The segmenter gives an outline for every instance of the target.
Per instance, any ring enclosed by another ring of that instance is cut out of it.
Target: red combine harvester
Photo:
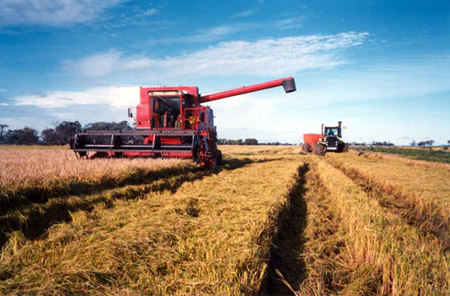
[[[200,104],[225,98],[275,87],[283,86],[286,93],[296,91],[295,80],[291,77],[280,79],[203,96],[199,94],[198,87],[160,87],[140,88],[140,103],[137,107],[135,117],[132,108],[128,109],[128,115],[136,119],[136,130],[120,131],[90,131],[76,134],[71,142],[71,149],[80,157],[92,158],[143,157],[162,157],[191,158],[206,168],[213,169],[221,162],[222,157],[221,152],[217,148],[217,133],[214,121],[213,110],[209,107]]]

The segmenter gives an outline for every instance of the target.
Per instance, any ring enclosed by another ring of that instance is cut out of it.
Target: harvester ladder
[[[111,140],[109,149],[112,150],[113,147],[114,149],[114,134],[111,135]]]

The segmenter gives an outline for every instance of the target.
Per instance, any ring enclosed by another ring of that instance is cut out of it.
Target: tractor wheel
[[[348,152],[349,150],[349,145],[347,142],[344,147],[343,152]]]
[[[304,153],[309,153],[311,152],[311,148],[309,144],[308,143],[304,143],[301,148],[301,151]]]
[[[315,144],[313,148],[313,153],[316,155],[325,155],[326,149],[324,145],[320,144]]]

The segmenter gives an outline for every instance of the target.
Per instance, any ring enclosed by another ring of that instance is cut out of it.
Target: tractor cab
[[[324,135],[329,137],[336,136],[340,136],[340,129],[337,127],[325,127],[324,134]]]
[[[322,129],[323,141],[326,147],[326,151],[335,151],[340,152],[344,150],[345,143],[342,139],[342,121],[338,121],[338,126],[331,126],[333,127],[328,126],[322,127]]]

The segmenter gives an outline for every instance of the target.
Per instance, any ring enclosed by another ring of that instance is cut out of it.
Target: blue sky
[[[196,85],[203,94],[289,76],[295,76],[298,92],[286,95],[278,88],[209,103],[215,112],[219,136],[226,138],[256,137],[260,141],[300,142],[302,133],[319,132],[321,123],[332,125],[341,120],[345,123],[344,137],[349,141],[390,141],[399,144],[432,139],[439,143],[446,143],[450,138],[450,1],[289,1],[248,0],[232,1],[154,1],[120,0],[0,0],[0,122],[15,128],[30,126],[40,130],[65,120],[78,120],[84,124],[97,121],[126,121],[126,108],[138,105],[138,86],[175,85]]]

